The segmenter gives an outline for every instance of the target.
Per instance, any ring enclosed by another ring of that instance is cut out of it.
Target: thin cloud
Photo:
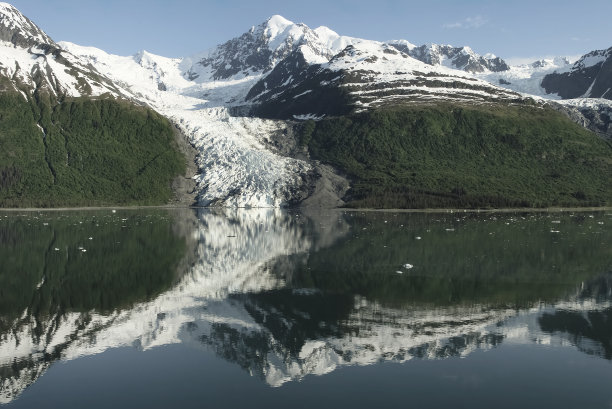
[[[449,29],[477,29],[487,24],[489,21],[480,15],[472,17],[467,17],[466,19],[453,23],[444,24],[442,28]]]

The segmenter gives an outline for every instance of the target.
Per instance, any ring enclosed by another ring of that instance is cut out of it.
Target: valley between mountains
[[[417,46],[403,40],[380,42],[342,36],[323,26],[315,29],[275,16],[209,51],[179,59],[166,58],[143,51],[131,56],[115,56],[98,49],[54,40],[11,5],[0,2],[0,207],[38,207],[170,204],[231,207],[337,206],[396,208],[456,207],[469,208],[573,206],[603,206],[612,204],[612,49],[594,51],[573,62],[565,58],[547,59],[516,67],[493,55],[479,55],[469,48],[433,44]]]

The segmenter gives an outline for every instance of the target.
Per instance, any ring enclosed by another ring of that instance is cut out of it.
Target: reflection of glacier
[[[266,270],[267,264],[279,257],[315,250],[319,243],[332,242],[347,231],[348,227],[338,213],[333,212],[325,222],[334,229],[321,230],[310,218],[291,215],[276,209],[262,209],[247,211],[227,211],[223,214],[202,212],[195,227],[187,233],[191,242],[195,243],[196,260],[176,287],[152,300],[135,306],[131,309],[104,315],[95,312],[59,314],[41,321],[28,310],[0,335],[0,402],[10,402],[39,377],[53,361],[74,359],[81,356],[97,354],[109,348],[136,345],[143,349],[184,341],[189,322],[208,322],[211,326],[218,322],[255,330],[259,327],[242,307],[226,299],[228,294],[267,290],[282,287],[282,277],[274,276]]]
[[[582,320],[578,328],[567,328],[565,313],[590,319],[597,313],[610,324],[610,280],[605,278],[583,286],[572,298],[554,306],[534,304],[530,310],[482,305],[428,306],[419,304],[401,308],[388,307],[353,294],[329,294],[315,289],[291,288],[283,273],[289,274],[308,258],[308,254],[333,243],[348,233],[350,228],[342,213],[334,212],[314,218],[271,209],[247,211],[202,212],[187,234],[194,247],[188,270],[173,289],[131,308],[104,315],[94,312],[57,315],[43,322],[33,318],[28,310],[0,337],[0,402],[10,402],[39,377],[53,362],[101,353],[109,348],[135,346],[143,350],[180,342],[195,348],[207,348],[274,386],[312,374],[326,374],[343,365],[368,365],[384,361],[403,362],[414,358],[437,359],[453,356],[465,356],[477,349],[490,349],[503,342],[575,345],[581,349],[610,359],[610,336],[599,328],[585,329]]]

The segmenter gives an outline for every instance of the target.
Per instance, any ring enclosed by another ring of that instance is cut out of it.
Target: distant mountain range
[[[402,191],[401,195],[434,196],[445,200],[428,203],[433,206],[494,206],[513,203],[527,205],[607,203],[610,192],[604,181],[597,181],[590,195],[573,184],[580,179],[577,167],[556,194],[546,199],[526,199],[527,192],[499,191],[492,186],[469,197],[451,192],[466,192],[465,180],[445,181],[437,169],[421,169],[426,173],[434,172],[433,180],[415,180],[394,176],[389,163],[366,164],[360,159],[323,158],[304,136],[302,125],[311,119],[321,123],[360,114],[396,110],[419,110],[421,121],[424,107],[447,106],[479,111],[475,122],[488,121],[496,110],[514,106],[535,114],[535,107],[550,109],[546,119],[556,121],[554,111],[560,111],[575,122],[605,137],[612,136],[610,117],[610,50],[591,52],[572,65],[568,59],[541,60],[528,65],[512,66],[493,54],[479,55],[469,48],[433,44],[416,46],[404,40],[381,42],[342,36],[323,26],[315,29],[275,16],[209,51],[176,60],[143,52],[127,57],[114,56],[98,49],[64,42],[56,43],[14,7],[0,3],[0,85],[5,93],[22,94],[25,103],[35,104],[32,127],[57,128],[58,135],[68,127],[52,115],[47,120],[44,112],[56,112],[60,103],[70,98],[111,99],[153,109],[174,124],[197,151],[192,185],[184,184],[182,194],[202,205],[250,207],[281,206],[308,203],[332,207],[357,200],[355,187],[381,171],[389,188]],[[79,176],[72,159],[84,153],[71,150],[70,145],[49,135],[39,152],[49,165],[45,184],[50,191],[60,191],[65,175]],[[0,164],[6,189],[0,202],[13,206],[31,197],[37,186],[25,176],[24,163],[0,156]],[[419,127],[440,136],[473,132],[460,126],[456,116]],[[379,170],[357,176],[346,164],[356,161]],[[79,188],[95,203],[99,181]],[[605,157],[611,155],[600,139],[594,139],[592,148]],[[119,183],[127,196],[136,196],[130,184],[113,179],[112,183]],[[517,126],[508,124],[511,136],[498,135],[496,140],[516,139]],[[430,151],[438,165],[453,158]],[[602,171],[607,172],[606,159],[596,159]],[[410,198],[405,206],[423,206]],[[521,142],[511,149],[531,149]],[[533,159],[549,154],[533,151]],[[63,155],[70,159],[63,164],[57,162]],[[551,156],[561,160],[566,151]],[[584,98],[566,102],[559,98]],[[54,142],[65,147],[54,151]],[[507,144],[490,149],[508,149]],[[579,157],[592,153],[574,152]],[[547,166],[564,167],[561,162]],[[112,193],[105,200],[113,202]],[[20,146],[17,150],[33,148]]]

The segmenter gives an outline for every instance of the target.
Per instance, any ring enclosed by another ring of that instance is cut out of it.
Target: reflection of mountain
[[[154,226],[168,233],[168,224],[174,224],[171,235],[155,235],[146,229],[134,238],[142,249],[149,249],[149,256],[136,257],[155,275],[166,276],[169,267],[155,268],[158,247],[148,241],[160,242],[159,248],[172,248],[172,243],[187,243],[187,253],[182,263],[170,263],[172,289],[153,286],[139,297],[124,289],[135,285],[117,278],[100,283],[126,299],[112,304],[87,304],[87,309],[63,308],[61,295],[50,299],[43,310],[26,306],[19,314],[2,304],[0,344],[0,399],[5,402],[13,400],[54,362],[100,353],[110,348],[135,345],[144,350],[174,343],[209,349],[274,386],[312,374],[325,374],[342,365],[366,365],[386,361],[403,362],[414,358],[437,359],[452,356],[465,356],[477,349],[488,349],[508,341],[541,343],[563,332],[598,341],[604,358],[609,351],[609,334],[604,331],[609,316],[611,280],[592,277],[610,270],[610,232],[602,227],[603,214],[591,217],[568,215],[504,215],[490,216],[359,214],[332,211],[324,215],[309,216],[270,209],[245,211],[200,212],[196,218],[179,215],[149,219],[128,218],[128,226]],[[587,331],[567,321],[568,314],[557,315],[555,321],[546,317],[560,311],[600,315],[607,320]],[[19,240],[12,240],[13,234],[0,233],[0,241],[15,243],[13,250],[29,235],[25,226]],[[54,281],[30,280],[34,295]],[[55,254],[54,245],[44,244],[41,251]],[[129,246],[126,237],[108,236]],[[589,345],[572,342],[584,350],[595,350]],[[79,265],[81,273],[95,267]],[[39,271],[50,271],[48,260]]]
[[[192,324],[192,335],[211,348],[223,358],[236,363],[253,375],[259,376],[272,386],[279,386],[288,381],[300,379],[307,375],[328,373],[343,365],[368,365],[386,361],[402,362],[415,358],[437,359],[452,356],[463,356],[478,348],[492,348],[504,338],[492,330],[497,323],[515,314],[513,310],[487,311],[482,307],[439,309],[416,308],[412,310],[388,309],[359,297],[338,299],[315,292],[306,292],[281,290],[273,293],[249,295],[242,297],[245,307],[260,327],[256,331],[251,328],[239,328],[219,322],[204,332],[197,332],[198,323]],[[289,297],[293,300],[290,304],[280,301]]]
[[[106,212],[41,213],[26,213],[0,219],[0,259],[2,263],[0,274],[0,402],[11,400],[45,371],[51,362],[64,358],[68,350],[81,339],[94,338],[96,333],[114,323],[118,310],[127,309],[172,287],[180,275],[181,260],[186,260],[186,241],[178,232],[188,219],[183,217],[180,223],[174,223],[164,211],[134,212]]]
[[[88,216],[76,215],[67,219],[35,216],[0,226],[2,240],[13,243],[13,248],[2,248],[18,255],[0,275],[1,283],[14,284],[20,288],[0,287],[33,302],[17,309],[14,303],[1,304],[0,317],[2,333],[0,339],[0,402],[11,401],[40,376],[53,361],[100,353],[111,347],[138,345],[143,349],[179,342],[184,324],[196,320],[232,322],[248,327],[250,319],[245,309],[224,301],[228,294],[272,289],[283,285],[283,279],[266,273],[266,265],[275,258],[316,248],[315,241],[325,242],[345,233],[348,225],[336,216],[334,230],[325,231],[306,218],[300,219],[279,211],[263,209],[244,212],[228,211],[224,214],[201,213],[193,226],[188,214],[159,214],[155,217],[124,214]],[[37,236],[46,229],[52,232],[25,249],[23,244],[32,234]],[[32,279],[16,281],[20,268],[25,270]],[[195,255],[185,252],[185,242],[193,244]],[[54,259],[65,252],[65,261],[56,265]],[[176,276],[181,277],[171,290],[158,295],[176,281]],[[92,303],[71,303],[74,299],[88,299]],[[165,288],[156,286],[158,282],[168,282]],[[70,286],[51,286],[56,281]],[[183,268],[187,260],[189,270],[176,271]],[[11,257],[2,256],[3,263]],[[103,236],[98,228],[107,231]],[[117,303],[106,302],[117,298]]]
[[[573,345],[583,352],[610,360],[612,360],[612,308],[609,303],[612,299],[612,272],[585,285],[581,292],[581,298],[592,299],[607,307],[599,309],[594,308],[585,310],[561,309],[548,313],[543,314],[539,319],[539,324],[542,331],[568,340]]]
[[[549,333],[566,338],[580,350],[588,354],[599,356],[612,361],[612,307],[601,311],[589,311],[579,312],[559,310],[552,313],[547,313],[542,315],[539,320],[540,325],[543,331]]]
[[[289,284],[295,288],[314,286],[328,292],[359,294],[384,305],[398,307],[417,304],[447,306],[482,304],[501,307],[510,305],[528,307],[535,301],[556,301],[573,291],[576,285],[612,268],[612,233],[603,222],[582,214],[571,215],[537,214],[482,215],[465,213],[454,214],[410,215],[383,213],[366,214],[352,213],[350,219],[352,234],[312,255],[304,265],[299,265],[290,277]]]

